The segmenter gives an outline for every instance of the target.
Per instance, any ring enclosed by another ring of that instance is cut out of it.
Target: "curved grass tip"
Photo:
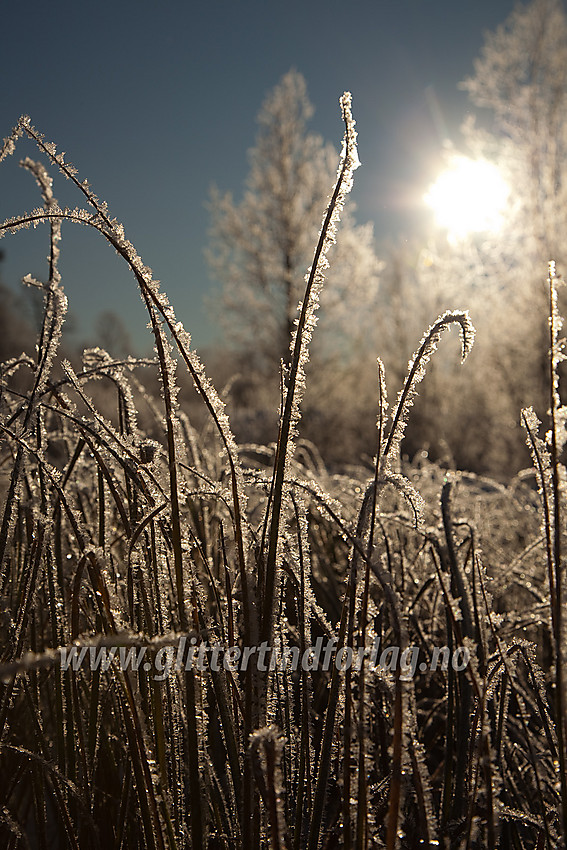
[[[473,347],[476,331],[469,314],[468,310],[463,311],[448,311],[442,315],[438,321],[440,327],[446,325],[456,323],[460,325],[461,347],[461,363],[464,363]]]

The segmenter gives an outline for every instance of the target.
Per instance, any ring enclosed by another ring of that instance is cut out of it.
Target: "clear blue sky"
[[[112,0],[69,2],[28,0],[3,5],[0,32],[2,83],[0,90],[0,137],[6,137],[22,112],[30,115],[37,129],[57,144],[124,225],[126,233],[162,284],[198,348],[214,339],[215,330],[203,306],[203,295],[212,288],[203,256],[209,222],[206,204],[211,183],[238,196],[247,172],[247,150],[255,143],[255,117],[267,92],[292,65],[304,75],[316,112],[311,127],[338,146],[342,133],[337,97],[348,88],[352,93],[363,167],[356,174],[354,194],[358,221],[374,221],[377,238],[413,233],[419,221],[421,195],[435,176],[444,135],[458,141],[458,129],[469,107],[466,94],[458,90],[458,82],[471,73],[486,30],[493,30],[515,7],[513,0],[297,0],[204,0]],[[100,310],[112,309],[121,315],[140,349],[152,344],[136,285],[120,260],[96,233],[68,225],[63,232],[61,272],[79,337],[87,337]],[[42,228],[0,240],[6,258],[1,267],[4,281],[13,287],[28,272],[44,278],[48,230]],[[1,219],[40,204],[32,178],[16,165],[23,155],[36,155],[28,143],[0,167],[0,215]],[[59,202],[75,206],[81,200],[61,178],[54,185]]]

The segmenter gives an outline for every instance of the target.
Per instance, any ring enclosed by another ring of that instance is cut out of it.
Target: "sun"
[[[434,211],[438,224],[448,230],[448,237],[452,240],[461,239],[473,232],[497,232],[503,224],[503,214],[509,195],[509,188],[496,166],[485,160],[475,160],[459,155],[455,155],[446,171],[441,174],[424,197],[425,201]]]

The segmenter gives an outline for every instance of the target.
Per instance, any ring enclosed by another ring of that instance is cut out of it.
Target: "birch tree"
[[[259,368],[278,366],[281,359],[287,361],[298,305],[337,168],[338,152],[307,127],[313,111],[302,75],[291,69],[268,95],[258,116],[258,130],[255,145],[250,152],[250,169],[241,201],[235,202],[231,195],[213,191],[211,238],[208,257],[213,274],[222,287],[214,306],[228,342],[254,359]],[[322,297],[321,323],[316,344],[330,354],[350,349],[365,331],[376,296],[380,266],[374,250],[372,225],[355,225],[351,212],[344,212],[337,241],[331,253],[326,286]]]
[[[504,476],[530,464],[519,419],[522,407],[532,405],[541,412],[547,410],[549,395],[547,262],[556,259],[560,273],[567,274],[567,16],[559,0],[536,0],[515,10],[494,32],[488,33],[471,76],[463,82],[474,111],[463,127],[467,155],[495,163],[511,189],[503,227],[499,231],[479,233],[452,243],[441,237],[411,249],[405,244],[387,259],[380,292],[379,327],[380,351],[388,375],[395,375],[394,386],[402,378],[398,371],[405,363],[399,352],[412,350],[408,338],[416,334],[415,322],[431,321],[439,310],[468,307],[477,330],[475,347],[462,370],[448,353],[432,362],[408,427],[405,450],[412,454],[426,446],[435,458],[452,456],[458,466]]]
[[[524,257],[528,247],[538,262],[545,262],[552,256],[557,259],[565,253],[564,237],[567,220],[567,173],[564,168],[567,157],[567,18],[561,0],[535,0],[526,6],[519,6],[495,32],[488,34],[482,51],[474,66],[474,74],[462,83],[473,103],[484,111],[480,117],[488,117],[484,131],[479,131],[472,122],[465,126],[465,133],[472,147],[481,148],[498,163],[514,190],[514,202],[510,212],[510,222],[523,244]]]
[[[479,121],[465,124],[465,134],[472,149],[496,162],[512,190],[506,225],[495,241],[501,258],[498,268],[486,277],[486,282],[500,297],[499,309],[492,312],[492,325],[486,325],[494,344],[489,367],[501,376],[500,384],[508,393],[515,411],[531,403],[541,410],[548,408],[548,292],[545,280],[548,260],[556,260],[560,274],[566,273],[567,192],[567,17],[561,0],[534,0],[526,6],[518,6],[504,23],[488,35],[472,75],[463,84],[475,106],[479,108]]]

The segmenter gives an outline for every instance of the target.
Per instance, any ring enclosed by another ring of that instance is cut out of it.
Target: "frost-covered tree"
[[[486,328],[493,344],[489,366],[510,398],[516,415],[522,406],[533,404],[540,410],[546,410],[548,394],[547,331],[548,292],[545,282],[548,260],[556,260],[560,274],[567,272],[567,170],[567,16],[561,0],[535,0],[524,6],[518,6],[505,22],[487,37],[481,53],[474,66],[474,74],[462,84],[479,110],[478,119],[465,125],[465,134],[471,149],[495,161],[512,189],[506,225],[493,242],[501,261],[485,278],[485,289],[491,288],[497,297]]]
[[[444,455],[465,467],[505,475],[529,464],[519,420],[521,408],[532,404],[542,412],[548,407],[548,291],[545,283],[548,260],[557,259],[559,271],[566,274],[567,188],[567,17],[559,0],[538,0],[518,7],[503,24],[487,36],[471,76],[464,83],[476,112],[463,127],[467,155],[495,162],[511,189],[503,227],[496,232],[484,232],[450,243],[438,237],[412,251],[405,246],[389,257],[382,279],[380,316],[389,316],[380,334],[385,346],[380,351],[390,375],[394,370],[396,341],[408,352],[407,333],[415,334],[414,321],[431,320],[440,309],[468,308],[477,330],[475,347],[463,369],[458,369],[449,352],[432,363],[411,420],[404,449],[412,454],[426,444],[437,457]]]
[[[274,366],[287,359],[299,302],[304,289],[304,278],[310,264],[327,201],[335,179],[338,153],[318,135],[307,129],[313,110],[307,95],[305,79],[296,71],[290,70],[268,96],[258,116],[258,130],[255,147],[250,151],[250,169],[242,199],[236,203],[230,195],[213,191],[211,240],[208,255],[212,271],[223,287],[214,305],[229,343],[253,358],[257,367]],[[350,212],[344,211],[337,241],[330,254],[331,264],[321,302],[321,326],[314,344],[329,357],[338,350],[344,355],[364,332],[377,291],[380,266],[374,251],[372,225],[356,225]]]
[[[514,189],[510,221],[523,245],[523,254],[529,249],[537,262],[565,254],[565,233],[567,222],[567,173],[565,169],[567,158],[567,17],[561,0],[536,0],[525,6],[519,6],[495,32],[487,35],[484,47],[474,66],[474,74],[463,82],[474,104],[489,112],[484,132],[476,129],[473,122],[464,129],[472,146],[481,149],[497,161]]]
[[[547,410],[549,395],[547,262],[556,259],[560,273],[567,275],[567,17],[560,0],[536,0],[515,10],[503,24],[487,36],[471,76],[463,84],[476,111],[463,128],[467,155],[495,162],[511,189],[503,227],[496,232],[484,232],[450,243],[443,238],[432,238],[427,247],[403,245],[388,255],[379,298],[380,354],[386,365],[386,374],[399,381],[403,358],[412,350],[410,339],[418,333],[414,323],[427,324],[440,310],[468,307],[477,330],[475,346],[463,369],[458,368],[450,352],[431,363],[408,428],[404,450],[411,454],[426,446],[436,457],[453,458],[456,465],[504,476],[529,463],[519,419],[521,409],[532,404],[541,412]]]

